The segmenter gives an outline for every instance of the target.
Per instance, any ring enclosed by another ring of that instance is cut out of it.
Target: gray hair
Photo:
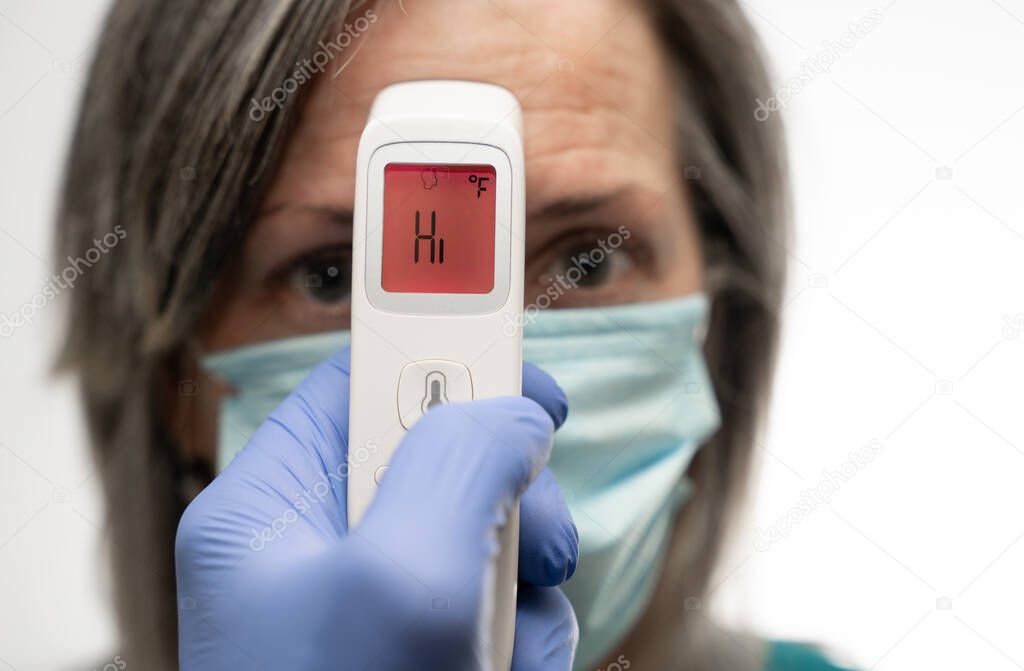
[[[59,257],[76,256],[119,225],[128,234],[112,254],[81,277],[70,299],[70,319],[61,363],[78,374],[92,444],[107,501],[117,613],[122,637],[120,652],[134,666],[158,671],[177,668],[176,608],[173,545],[177,521],[194,492],[212,477],[209,464],[190,463],[174,440],[180,419],[198,411],[175,387],[191,367],[196,326],[220,274],[232,264],[303,104],[302,90],[288,98],[279,110],[253,121],[250,101],[267,98],[352,8],[352,0],[117,0],[109,12],[91,70],[67,164],[58,222]],[[768,79],[750,27],[735,0],[648,0],[650,17],[676,68],[680,180],[687,166],[699,169],[699,178],[687,180],[699,216],[713,306],[706,353],[723,414],[723,428],[691,466],[697,492],[681,514],[661,587],[641,629],[666,632],[643,647],[662,669],[684,647],[693,650],[684,599],[704,596],[730,513],[745,485],[753,442],[773,364],[786,239],[781,133],[774,118],[762,123],[754,118],[755,98],[768,90]]]

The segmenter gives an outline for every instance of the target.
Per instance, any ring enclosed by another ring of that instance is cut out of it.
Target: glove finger
[[[325,459],[328,468],[344,462],[348,439],[350,369],[350,350],[346,347],[318,365],[296,389],[278,406],[258,432],[283,434],[293,440],[271,440],[261,442],[277,448],[282,458],[289,458],[296,442],[315,452],[316,456]]]
[[[501,397],[437,407],[425,414],[402,440],[365,518],[367,526],[379,522],[397,532],[425,533],[435,540],[464,538],[483,539],[503,524],[512,505],[545,465],[549,456],[554,428],[552,419],[535,401],[521,397]],[[396,521],[400,521],[402,529],[396,529]]]
[[[539,367],[527,362],[523,365],[522,388],[522,395],[536,401],[549,414],[557,429],[564,423],[568,412],[568,401],[565,393],[553,378]]]
[[[520,580],[539,586],[550,587],[563,583],[574,574],[579,555],[579,539],[578,532],[557,482],[551,470],[546,467],[529,487],[521,499],[520,519],[519,572]]]
[[[577,621],[573,610],[566,596],[557,587],[540,587],[521,583],[518,592],[515,638],[512,671],[569,671],[572,667],[574,655],[579,636]]]
[[[287,524],[290,529],[305,527],[344,534],[347,506],[346,494],[349,381],[349,350],[345,348],[318,365],[302,383],[282,402],[259,428],[244,448],[193,503],[194,507],[203,509],[216,503],[218,508],[237,516],[244,515],[248,521],[238,529],[271,530],[275,540],[282,534],[276,530],[282,520],[301,520],[302,524]],[[216,517],[216,511],[209,511],[211,517]]]
[[[396,450],[386,475],[362,520],[352,530],[352,537],[365,542],[390,563],[397,566],[444,601],[446,612],[463,626],[472,631],[486,600],[487,570],[502,549],[498,531],[507,523],[514,504],[547,461],[555,425],[547,413],[534,401],[518,396],[444,405],[430,410],[414,425]]]

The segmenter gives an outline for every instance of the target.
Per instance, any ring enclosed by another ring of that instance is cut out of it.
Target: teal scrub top
[[[789,642],[778,641],[767,643],[767,658],[764,671],[850,671],[842,667],[838,667],[831,663],[819,652],[812,647],[806,645]]]

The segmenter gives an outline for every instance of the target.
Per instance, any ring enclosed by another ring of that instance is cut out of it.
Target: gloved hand
[[[346,494],[349,382],[347,349],[320,365],[273,413],[233,462],[188,506],[179,525],[176,542],[180,666],[187,671],[350,669],[480,669],[488,658],[478,635],[486,587],[486,566],[498,550],[495,534],[517,496],[522,496],[516,636],[512,667],[517,671],[570,669],[578,633],[575,617],[565,596],[555,586],[572,575],[578,555],[578,535],[552,475],[545,468],[555,428],[565,420],[566,397],[549,376],[528,364],[524,369],[524,396],[490,399],[432,409],[404,437],[370,507],[356,529],[347,526]]]

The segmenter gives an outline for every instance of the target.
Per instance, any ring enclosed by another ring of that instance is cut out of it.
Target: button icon
[[[446,379],[443,373],[439,371],[431,371],[426,378],[426,392],[423,400],[421,404],[424,413],[437,405],[448,403],[446,392]]]
[[[403,427],[408,429],[429,410],[439,405],[451,403],[465,402],[473,399],[473,386],[469,369],[461,363],[436,359],[419,361],[407,364],[402,370],[399,379],[397,399],[399,418]]]

